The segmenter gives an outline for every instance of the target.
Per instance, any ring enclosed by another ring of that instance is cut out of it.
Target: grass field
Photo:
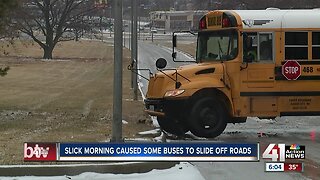
[[[54,142],[92,142],[105,141],[109,139],[111,134],[113,79],[113,48],[111,44],[94,41],[66,42],[58,45],[54,52],[54,56],[55,60],[41,60],[42,52],[40,48],[31,42],[25,42],[17,41],[12,44],[2,41],[0,44],[2,54],[0,58],[0,68],[9,65],[11,68],[6,76],[0,78],[0,130],[1,134],[0,139],[0,164],[21,164],[23,156],[23,142],[37,141]],[[123,137],[134,137],[140,131],[151,129],[148,116],[143,111],[143,104],[141,100],[136,102],[131,101],[130,78],[130,73],[126,68],[129,63],[129,52],[125,50],[123,64],[123,119],[129,123],[123,125]]]

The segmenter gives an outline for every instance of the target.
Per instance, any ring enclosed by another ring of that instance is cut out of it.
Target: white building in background
[[[150,13],[151,27],[153,28],[162,29],[166,31],[191,30],[195,30],[198,29],[198,24],[200,19],[204,14],[208,12],[209,11],[154,11]]]

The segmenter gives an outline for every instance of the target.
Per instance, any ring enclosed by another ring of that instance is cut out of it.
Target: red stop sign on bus
[[[301,73],[301,68],[300,64],[296,61],[292,60],[287,60],[285,64],[282,67],[282,75],[286,77],[287,80],[296,80],[300,77]]]

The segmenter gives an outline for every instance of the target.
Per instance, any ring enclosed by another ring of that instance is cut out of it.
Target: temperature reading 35
[[[284,171],[291,172],[303,172],[304,170],[303,163],[284,163]]]

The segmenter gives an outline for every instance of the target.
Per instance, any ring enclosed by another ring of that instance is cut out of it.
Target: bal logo
[[[27,158],[32,158],[34,155],[36,158],[40,158],[42,155],[44,159],[45,158],[49,155],[48,154],[50,148],[48,147],[47,147],[44,149],[43,147],[39,147],[39,146],[37,143],[33,149],[30,145],[29,148],[26,143],[24,146],[24,157]]]
[[[56,159],[56,152],[57,152],[55,143],[24,143],[24,161],[55,161]]]
[[[287,159],[304,159],[305,157],[305,146],[302,146],[298,144],[294,144],[286,146],[285,144],[269,144],[268,146],[263,153],[262,156],[263,159],[267,159],[273,161],[277,161],[284,162],[286,158]]]

